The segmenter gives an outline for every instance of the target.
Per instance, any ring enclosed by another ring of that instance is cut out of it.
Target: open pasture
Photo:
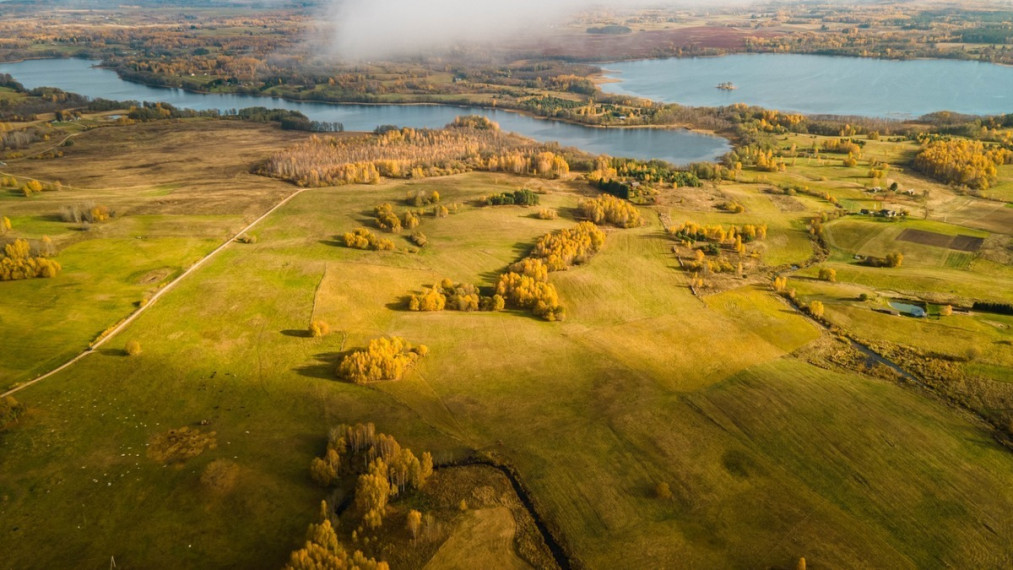
[[[1011,555],[987,529],[970,521],[985,519],[998,533],[1013,528],[1013,499],[1005,483],[1013,474],[1013,458],[995,446],[981,426],[912,391],[863,376],[819,370],[788,355],[820,334],[815,326],[762,289],[737,289],[700,300],[689,293],[658,222],[633,230],[609,230],[605,248],[587,264],[551,274],[569,314],[566,323],[547,323],[524,313],[414,313],[404,310],[404,295],[444,277],[486,286],[547,231],[570,225],[582,186],[484,173],[421,181],[307,190],[266,220],[257,230],[258,243],[230,247],[160,300],[106,349],[18,396],[30,406],[29,420],[3,438],[0,511],[11,524],[0,536],[9,563],[59,565],[66,559],[141,565],[278,567],[299,541],[321,498],[306,476],[309,458],[320,453],[328,426],[369,420],[415,449],[431,449],[438,461],[459,457],[470,450],[492,452],[515,466],[543,515],[589,568],[658,563],[729,567],[788,566],[803,555],[815,566],[972,564],[989,566]],[[439,189],[445,201],[464,204],[455,215],[421,220],[430,242],[416,254],[401,237],[393,253],[342,248],[335,237],[370,222],[369,211],[380,202],[398,203],[419,187]],[[334,380],[337,356],[379,335],[396,335],[430,346],[430,354],[406,380],[362,387]],[[151,436],[167,428],[204,422],[217,433],[218,447],[178,468],[164,468],[138,453]],[[476,207],[479,196],[528,186],[543,192],[541,202],[561,211],[558,220],[539,220],[531,207]],[[198,480],[204,465],[223,456],[241,466],[235,489],[226,497],[209,499]],[[468,548],[467,532],[505,532],[510,523],[499,513],[480,513],[465,521],[457,542]],[[320,339],[303,333],[312,318],[326,320],[334,332]],[[765,196],[732,189],[756,209],[778,210]],[[126,339],[139,340],[144,352],[128,359],[118,349]],[[675,497],[658,500],[652,492],[658,482],[668,482]],[[484,534],[483,548],[504,548]],[[56,540],[64,545],[58,552],[42,547]],[[803,231],[785,221],[778,231]],[[440,551],[443,561],[461,553]]]
[[[1,170],[20,179],[35,179],[47,183],[62,181],[62,189],[26,196],[0,192],[0,214],[11,218],[13,231],[4,237],[37,240],[48,234],[56,246],[63,271],[58,278],[3,283],[4,303],[0,304],[0,336],[8,340],[9,356],[0,361],[0,387],[5,387],[51,369],[82,350],[103,331],[132,312],[138,304],[294,190],[289,185],[249,174],[250,164],[298,135],[247,123],[199,120],[96,128],[76,134],[60,159],[12,159]],[[109,220],[90,224],[66,221],[67,210],[88,208],[105,205],[113,215]]]

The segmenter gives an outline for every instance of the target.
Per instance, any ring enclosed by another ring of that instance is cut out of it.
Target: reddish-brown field
[[[698,26],[669,30],[649,30],[620,35],[578,33],[561,35],[540,42],[539,54],[548,57],[609,60],[616,59],[633,59],[677,54],[681,50],[717,49],[722,50],[740,50],[746,48],[746,39],[750,37],[773,37],[779,32],[746,30],[731,27],[709,26]]]
[[[984,242],[984,238],[965,235],[952,236],[923,230],[908,228],[903,231],[896,239],[899,241],[904,241],[967,252],[977,252],[982,246]]]

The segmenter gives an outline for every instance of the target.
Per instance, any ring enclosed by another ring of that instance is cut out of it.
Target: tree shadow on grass
[[[409,312],[409,302],[412,295],[404,295],[399,297],[395,301],[385,304],[385,308],[389,310],[398,311]],[[421,291],[414,291],[411,293],[421,294]]]
[[[347,246],[342,235],[337,235],[330,239],[319,240],[319,244],[320,243],[327,246],[338,247],[347,247]]]
[[[309,338],[312,336],[309,330],[305,329],[288,329],[286,330],[282,330],[280,333],[286,336],[300,338]]]
[[[321,353],[314,355],[314,362],[306,365],[294,368],[293,371],[303,376],[314,378],[332,380],[337,379],[335,371],[339,362],[347,355],[354,351],[350,350],[349,351]]]
[[[519,261],[529,256],[534,249],[534,243],[521,241],[513,244],[512,249],[516,256],[516,260]],[[497,283],[501,275],[508,272],[511,265],[516,262],[512,262],[507,265],[499,269],[484,272],[480,274],[483,281],[487,283]]]
[[[128,356],[127,352],[123,349],[109,348],[103,348],[96,351],[100,354],[104,356],[115,356],[117,357]]]

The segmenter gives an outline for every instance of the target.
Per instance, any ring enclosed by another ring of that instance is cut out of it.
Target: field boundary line
[[[0,397],[6,397],[44,380],[64,370],[78,362],[117,335],[140,316],[161,297],[176,286],[180,282],[230,245],[240,236],[249,231],[262,221],[308,188],[300,188],[282,200],[252,222],[244,227],[213,250],[193,264],[174,279],[161,288],[145,303],[83,351],[60,366],[31,380],[0,394]]]

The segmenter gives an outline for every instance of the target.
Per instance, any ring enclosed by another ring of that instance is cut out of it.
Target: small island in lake
[[[729,91],[737,89],[737,87],[731,82],[722,82],[715,87],[718,89]]]

